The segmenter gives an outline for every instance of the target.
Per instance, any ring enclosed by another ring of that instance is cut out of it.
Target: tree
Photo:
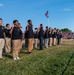
[[[66,32],[72,32],[70,29],[66,28],[62,29],[59,31]]]

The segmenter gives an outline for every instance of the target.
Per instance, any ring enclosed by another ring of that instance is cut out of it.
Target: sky
[[[33,24],[34,28],[36,27],[38,28],[41,23],[43,24],[44,28],[47,26],[54,28],[62,29],[64,28],[68,28],[73,31],[74,31],[74,0],[0,0],[0,18],[4,19],[3,20],[4,25],[6,25],[6,23],[9,23],[12,27],[13,20],[17,20],[16,19],[20,22],[18,23],[21,23],[22,29],[24,31],[27,24],[27,20],[30,19],[31,19]],[[45,16],[46,11],[49,11],[49,19],[46,17]]]

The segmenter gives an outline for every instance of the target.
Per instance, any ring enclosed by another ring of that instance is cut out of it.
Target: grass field
[[[74,75],[74,55],[71,57],[72,55],[74,51],[74,40],[66,40],[60,45],[55,47],[51,47],[47,49],[42,50],[44,51],[35,50],[34,49],[33,54],[26,54],[27,50],[23,49],[21,55],[20,53],[20,58],[22,59],[15,61],[12,59],[12,54],[7,55],[4,60],[0,60],[0,75],[70,75]],[[62,74],[63,70],[65,72]],[[69,61],[69,60],[69,59],[70,59],[71,60]],[[68,60],[69,62],[68,64]],[[72,57],[70,58],[72,59],[69,58]]]

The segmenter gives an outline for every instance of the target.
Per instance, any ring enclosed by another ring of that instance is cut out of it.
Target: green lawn
[[[20,58],[22,59],[15,61],[12,59],[12,54],[7,55],[4,60],[0,60],[0,75],[61,75],[65,68],[67,65],[67,67],[63,75],[74,75],[74,55],[70,62],[68,66],[67,64],[74,50],[74,40],[67,40],[63,42],[64,43],[60,45],[55,47],[51,47],[47,49],[42,50],[44,51],[35,50],[34,49],[33,54],[26,54],[27,50],[23,49],[21,55],[20,53]]]

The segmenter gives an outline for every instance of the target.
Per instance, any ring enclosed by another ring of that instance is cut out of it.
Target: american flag
[[[46,17],[49,18],[48,12],[48,10],[45,14]]]

